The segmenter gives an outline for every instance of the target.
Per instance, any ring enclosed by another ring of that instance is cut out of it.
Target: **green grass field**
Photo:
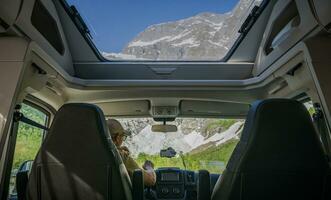
[[[33,160],[35,157],[41,145],[43,135],[43,131],[42,130],[20,122],[17,137],[15,149],[15,151],[13,163],[13,169],[17,169],[20,165],[22,163],[27,160]],[[27,105],[23,104],[22,107],[21,111],[24,115],[24,116],[29,118],[40,124],[45,124],[46,120],[46,115],[39,111]]]
[[[193,154],[185,154],[184,157],[188,170],[194,170],[205,169],[212,173],[222,173],[235,147],[239,140],[234,139],[216,147],[212,147],[203,151]],[[184,168],[182,161],[180,157],[168,158],[163,158],[158,155],[148,155],[143,153],[138,155],[137,161],[141,166],[145,160],[150,160],[154,163],[156,168],[163,167],[177,167]]]

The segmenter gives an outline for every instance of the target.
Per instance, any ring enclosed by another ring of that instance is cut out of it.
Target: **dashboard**
[[[198,175],[197,172],[193,171],[186,170],[182,170],[178,168],[160,168],[155,171],[157,179],[155,186],[151,189],[154,194],[154,200],[193,200],[197,200],[197,179]],[[219,176],[215,174],[211,175],[211,185],[215,184]]]
[[[157,198],[158,199],[187,199],[187,195],[192,196],[196,195],[196,177],[195,172],[191,171],[181,170],[177,168],[161,168],[157,170],[156,169],[156,173],[157,179],[155,187]]]

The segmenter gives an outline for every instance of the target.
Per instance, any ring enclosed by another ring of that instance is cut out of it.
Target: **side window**
[[[315,109],[312,101],[311,100],[304,103],[304,104],[311,116],[313,116],[314,112],[315,114]]]
[[[44,136],[44,130],[41,129],[22,122],[19,122],[15,148],[11,173],[9,192],[9,199],[17,199],[16,189],[15,185],[16,177],[17,172],[23,170],[28,170],[32,167],[32,163],[42,143]],[[27,104],[22,104],[21,113],[27,118],[42,125],[46,126],[48,121],[48,115],[40,110],[34,107]]]
[[[327,122],[325,117],[323,113],[322,107],[317,103],[318,104],[313,104],[312,101],[308,101],[304,103],[304,104],[309,112],[314,122],[314,124],[318,133],[319,137],[320,140],[324,150],[324,153],[328,155],[329,159],[331,158],[331,150],[330,145],[331,147],[330,131],[327,125]]]

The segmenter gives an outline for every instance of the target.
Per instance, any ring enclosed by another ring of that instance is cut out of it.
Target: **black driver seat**
[[[62,106],[56,115],[42,146],[37,155],[32,168],[28,184],[27,199],[34,200],[47,200],[51,199],[66,200],[128,200],[132,199],[130,179],[115,146],[111,141],[104,115],[100,109],[94,105],[74,103]]]
[[[326,194],[330,188],[326,185],[328,177],[328,164],[322,148],[321,143],[315,130],[310,116],[306,108],[300,103],[294,100],[280,99],[269,99],[254,103],[249,111],[240,142],[236,147],[223,174],[219,179],[213,191],[212,200],[226,200],[263,199],[267,200],[274,199],[327,199]]]

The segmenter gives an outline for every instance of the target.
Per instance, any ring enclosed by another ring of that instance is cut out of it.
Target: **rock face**
[[[203,119],[199,118],[195,119],[177,119],[172,123],[178,126],[178,132],[165,133],[151,132],[151,126],[156,123],[152,119],[146,118],[141,118],[139,119],[121,119],[119,120],[126,130],[131,130],[132,136],[128,138],[125,144],[131,151],[132,155],[136,156],[140,153],[145,153],[150,155],[154,155],[159,153],[161,149],[172,147],[178,152],[181,151],[185,153],[194,152],[195,153],[213,146],[217,146],[232,139],[238,139],[243,126],[244,120],[228,120],[224,119],[223,122],[228,121],[227,126],[224,126],[225,123],[219,123],[223,120],[215,119]],[[216,122],[219,126],[214,126]]]
[[[245,19],[253,6],[261,2],[261,0],[240,0],[239,2],[232,11],[224,14],[209,13],[209,12],[199,14],[195,16],[177,21],[158,24],[150,26],[131,41],[119,54],[113,53],[104,53],[104,56],[110,59],[132,59],[163,60],[218,60],[222,59],[234,43],[238,36],[238,31],[242,23]]]

